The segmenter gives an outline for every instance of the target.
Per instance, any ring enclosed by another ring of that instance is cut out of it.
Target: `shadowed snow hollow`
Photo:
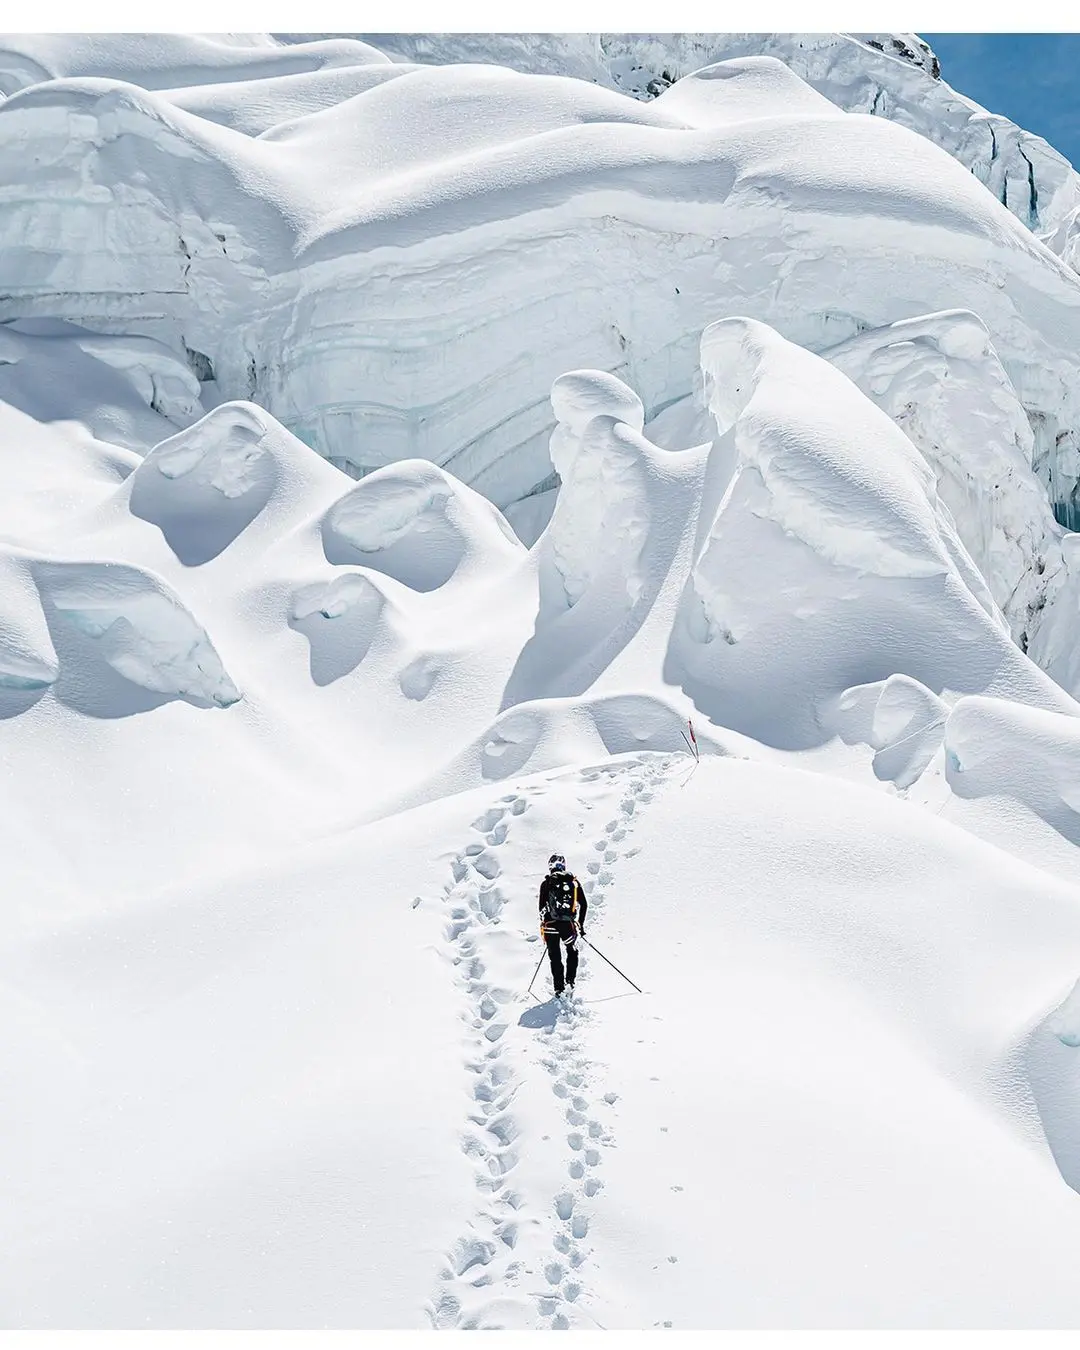
[[[126,695],[95,673],[96,658],[136,686],[156,693],[224,707],[237,702],[242,695],[229,678],[214,647],[202,626],[161,580],[141,570],[120,564],[52,562],[41,560],[32,567],[44,599],[61,618],[54,632],[63,674],[70,670],[68,686],[58,694],[95,716],[119,715]]]
[[[411,460],[375,471],[343,496],[332,507],[323,521],[323,539],[328,561],[338,564],[361,562],[420,592],[438,589],[459,574],[474,579],[492,575],[522,560],[524,549],[497,508],[437,466],[422,460]]]
[[[262,415],[253,407],[235,404],[220,406],[187,431],[157,446],[134,473],[130,486],[130,508],[133,514],[158,526],[181,562],[192,567],[209,561],[227,547],[267,505],[277,481],[276,462],[261,444],[266,428]]]

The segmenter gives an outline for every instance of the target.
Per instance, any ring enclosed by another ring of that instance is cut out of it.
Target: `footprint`
[[[492,1243],[474,1237],[459,1239],[449,1256],[455,1273],[459,1277],[477,1264],[486,1265],[493,1259],[496,1249]]]
[[[565,1269],[560,1262],[555,1261],[547,1264],[544,1270],[545,1277],[551,1285],[557,1285],[561,1283],[565,1273]]]
[[[497,857],[485,848],[479,855],[473,858],[472,865],[476,871],[489,880],[493,880],[500,875],[501,867]]]
[[[479,897],[479,909],[487,920],[494,921],[499,917],[505,905],[505,899],[499,888],[495,886],[484,890]]]
[[[555,1198],[555,1206],[556,1212],[561,1220],[566,1221],[570,1219],[574,1208],[574,1198],[569,1192],[562,1192]]]
[[[472,823],[471,828],[483,834],[490,832],[502,821],[506,811],[506,807],[492,807]]]
[[[588,1220],[586,1216],[578,1214],[573,1217],[571,1228],[572,1236],[576,1239],[582,1239],[586,1237],[588,1232]]]
[[[500,1143],[504,1147],[510,1144],[518,1135],[520,1131],[512,1118],[503,1116],[488,1123],[487,1129]]]
[[[448,1291],[442,1293],[436,1302],[431,1317],[435,1329],[442,1329],[456,1326],[461,1316],[461,1304],[457,1297]]]

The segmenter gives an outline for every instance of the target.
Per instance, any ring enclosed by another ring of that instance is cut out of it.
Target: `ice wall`
[[[1080,282],[946,154],[886,119],[847,117],[774,59],[756,56],[704,71],[647,104],[583,83],[478,66],[408,70],[322,110],[277,123],[256,139],[188,112],[156,94],[104,79],[56,80],[29,88],[0,104],[0,170],[9,186],[0,207],[0,318],[65,317],[102,331],[138,332],[167,343],[219,397],[258,401],[303,440],[357,477],[403,458],[429,458],[504,507],[551,483],[549,385],[566,369],[597,366],[630,380],[650,416],[693,389],[699,332],[720,313],[744,312],[813,349],[946,305],[977,311],[1036,431],[1036,457],[1055,445],[1054,493],[1065,502],[1076,484],[1065,464],[1080,419],[1073,353],[1080,347]]]

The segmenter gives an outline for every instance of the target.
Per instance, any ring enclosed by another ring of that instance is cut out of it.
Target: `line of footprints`
[[[566,1185],[546,1204],[546,1219],[553,1227],[549,1257],[538,1267],[514,1257],[529,1204],[513,1183],[519,1160],[519,1130],[511,1106],[523,1080],[505,1037],[510,1025],[509,1006],[520,1001],[520,991],[491,983],[480,948],[502,937],[512,943],[521,939],[507,929],[497,934],[507,898],[500,886],[498,852],[513,824],[546,789],[542,783],[527,794],[510,793],[472,823],[476,838],[452,859],[453,880],[444,887],[446,953],[464,997],[463,1020],[472,1103],[462,1141],[463,1151],[472,1162],[481,1199],[468,1228],[448,1252],[438,1291],[427,1311],[435,1328],[477,1329],[503,1326],[499,1299],[523,1294],[536,1304],[536,1325],[568,1330],[573,1311],[584,1290],[583,1271],[588,1259],[589,1204],[604,1186],[597,1173],[603,1150],[615,1142],[601,1116],[618,1098],[613,1091],[591,1100],[590,1062],[580,1048],[580,1030],[591,1014],[573,1002],[560,1014],[535,1026],[544,1039],[540,1059],[562,1108],[567,1127]],[[614,879],[610,869],[641,805],[647,804],[680,757],[657,754],[588,770],[578,776],[586,784],[606,777],[614,788],[626,781],[617,812],[594,843],[584,883],[590,902],[590,922],[603,914],[604,891]]]

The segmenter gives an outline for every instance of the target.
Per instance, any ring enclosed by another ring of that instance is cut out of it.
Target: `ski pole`
[[[582,940],[603,959],[624,979],[633,986],[638,993],[644,991],[631,980],[582,934]]]
[[[542,952],[541,956],[527,990],[527,994],[531,993],[533,984],[537,975],[538,974],[546,952]]]

